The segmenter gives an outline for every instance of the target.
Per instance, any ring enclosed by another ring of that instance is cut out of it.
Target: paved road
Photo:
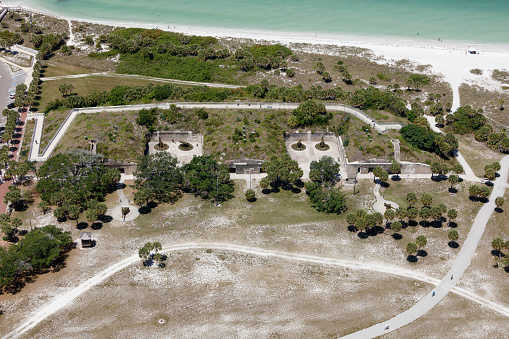
[[[436,288],[428,294],[416,304],[406,311],[388,320],[342,338],[373,338],[397,329],[408,324],[417,319],[425,314],[441,301],[458,281],[469,265],[488,222],[495,208],[495,198],[504,195],[505,190],[509,185],[507,184],[509,169],[509,156],[505,156],[501,161],[500,177],[494,183],[493,190],[488,203],[485,203],[478,213],[466,240],[463,245],[452,267]],[[386,325],[389,325],[389,329],[386,329]]]
[[[242,253],[270,258],[279,258],[287,260],[293,260],[308,263],[334,266],[373,271],[405,277],[431,284],[436,285],[440,283],[438,279],[431,278],[421,273],[416,272],[396,266],[373,263],[361,263],[363,262],[320,257],[311,255],[271,250],[248,246],[226,243],[182,243],[164,246],[161,252],[166,253],[176,251],[201,250],[212,249]],[[107,268],[65,293],[57,296],[41,309],[35,311],[31,316],[15,329],[3,337],[4,339],[11,338],[18,338],[33,328],[48,317],[70,304],[78,297],[93,287],[101,283],[121,270],[137,262],[140,260],[138,254],[134,254]],[[462,296],[489,308],[504,315],[509,316],[509,309],[482,298],[462,289],[455,287],[452,291]]]
[[[0,61],[0,109],[2,110],[6,107],[8,103],[14,100],[9,99],[9,95],[13,86],[13,79],[10,67],[5,63]],[[4,120],[3,125],[5,122],[5,118],[1,120]]]

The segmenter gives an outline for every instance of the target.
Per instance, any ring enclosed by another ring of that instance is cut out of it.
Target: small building
[[[261,173],[261,168],[264,161],[260,160],[252,159],[236,159],[232,160],[226,160],[224,163],[230,167],[230,173],[243,174],[257,174]]]
[[[91,232],[82,232],[80,236],[81,246],[83,248],[89,248],[93,247],[94,243],[91,236]]]

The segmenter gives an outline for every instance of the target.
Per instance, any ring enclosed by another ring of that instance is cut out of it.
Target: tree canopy
[[[339,169],[340,165],[330,156],[324,156],[318,161],[312,161],[310,165],[310,179],[317,182],[324,183],[328,182],[331,183],[335,182],[337,174],[339,173]]]
[[[41,199],[53,205],[64,206],[75,205],[79,206],[83,209],[87,209],[87,202],[91,200],[102,200],[107,192],[109,192],[120,178],[120,172],[116,169],[110,169],[105,166],[102,158],[94,155],[74,152],[75,153],[64,153],[56,155],[47,160],[40,168],[38,172],[39,181],[36,186],[36,191],[41,194]]]
[[[226,165],[221,165],[210,156],[197,156],[192,159],[190,163],[184,166],[185,176],[185,181],[184,186],[185,190],[206,199],[217,199],[217,201],[224,201],[231,198],[234,189],[232,181],[230,179],[229,169]]]
[[[183,174],[181,168],[177,167],[177,159],[167,152],[158,152],[151,155],[143,156],[138,163],[137,170],[133,173],[136,178],[134,186],[138,190],[135,194],[135,201],[140,199],[140,192],[146,195],[145,201],[163,202],[176,202],[181,196],[181,190],[183,183]]]
[[[297,182],[302,176],[303,172],[296,161],[292,159],[289,154],[285,154],[280,157],[274,156],[268,161],[264,163],[262,168],[266,171],[269,180],[272,186],[293,184]]]
[[[53,225],[48,225],[41,228],[37,228],[31,231],[22,239],[16,244],[11,245],[7,250],[0,247],[0,286],[6,286],[13,282],[16,277],[23,271],[36,270],[36,271],[56,265],[62,258],[62,254],[71,248],[73,242],[69,232],[65,232]]]

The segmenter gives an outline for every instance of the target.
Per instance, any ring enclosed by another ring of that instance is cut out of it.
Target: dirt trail
[[[304,254],[286,252],[274,250],[269,250],[255,247],[223,243],[183,243],[164,246],[161,252],[166,253],[174,251],[197,250],[203,250],[208,249],[230,251],[258,256],[279,258],[317,264],[343,267],[374,271],[387,274],[391,274],[403,277],[410,278],[435,285],[439,284],[440,280],[427,276],[423,274],[395,266],[376,263],[367,263],[331,258],[327,258]],[[37,325],[45,319],[73,302],[79,296],[91,288],[101,283],[121,270],[135,263],[141,259],[135,254],[122,260],[97,274],[71,290],[57,297],[47,305],[41,309],[33,313],[31,317],[18,327],[2,338],[18,338]],[[457,294],[491,309],[499,313],[509,316],[509,309],[485,299],[475,295],[470,292],[460,288],[454,287],[451,291]]]

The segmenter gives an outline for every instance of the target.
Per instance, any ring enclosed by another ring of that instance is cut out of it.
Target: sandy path
[[[306,254],[293,253],[225,243],[184,243],[164,246],[161,252],[166,253],[175,251],[198,250],[212,249],[230,251],[258,256],[278,258],[316,264],[328,265],[356,269],[367,270],[409,278],[434,285],[438,285],[440,281],[436,279],[417,272],[395,266],[375,263],[365,263],[354,261],[320,257]],[[14,330],[3,337],[4,339],[11,338],[18,338],[37,325],[48,317],[69,305],[79,296],[95,286],[101,283],[121,270],[141,260],[136,254],[122,260],[106,269],[67,292],[53,299],[48,305],[37,311],[26,321]],[[473,294],[466,290],[455,287],[450,291],[471,300],[504,315],[509,316],[509,309]]]

